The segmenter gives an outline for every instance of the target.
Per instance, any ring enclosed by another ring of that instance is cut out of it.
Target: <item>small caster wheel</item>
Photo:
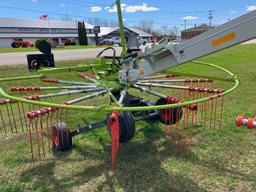
[[[52,129],[53,147],[56,151],[61,151],[63,152],[68,150],[72,148],[72,136],[69,130],[68,131],[68,126],[64,123],[58,123],[58,124],[53,126]]]

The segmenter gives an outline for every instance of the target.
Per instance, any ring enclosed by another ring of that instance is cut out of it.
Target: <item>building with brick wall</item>
[[[205,24],[201,24],[203,25],[195,26],[194,27],[181,31],[181,36],[182,40],[188,40],[207,31],[210,29],[215,28],[213,27],[209,27],[209,25]]]

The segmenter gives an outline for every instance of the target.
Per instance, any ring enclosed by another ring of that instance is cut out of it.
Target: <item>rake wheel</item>
[[[169,125],[173,125],[180,121],[182,117],[183,111],[181,107],[177,107],[169,109],[164,109],[159,111],[158,119],[164,124]],[[170,99],[168,99],[160,98],[156,103],[156,105],[163,105],[170,104],[174,104],[175,102]]]
[[[68,126],[64,123],[58,123],[58,124],[52,127],[52,132],[53,144],[53,148],[57,151],[61,151],[63,152],[68,150],[72,148],[72,137],[70,131],[68,130]]]
[[[131,112],[121,112],[119,118],[119,142],[121,143],[125,143],[132,139],[134,137],[135,133],[135,122],[133,116]],[[111,137],[111,132],[109,123],[107,123],[107,127],[110,134]],[[110,115],[107,115],[107,122],[111,121],[110,120]]]

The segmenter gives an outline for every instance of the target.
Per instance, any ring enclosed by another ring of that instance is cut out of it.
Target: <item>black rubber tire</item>
[[[30,67],[31,65],[32,69],[39,70],[41,66],[41,65],[40,61],[34,60],[32,61]]]
[[[12,42],[11,44],[12,48],[18,48],[18,46],[16,42]]]
[[[135,133],[135,122],[134,120],[131,112],[122,112],[121,114],[120,112],[119,121],[120,130],[119,135],[120,135],[119,140],[120,143],[125,143],[132,139],[134,137]],[[108,114],[107,117],[107,127],[110,134],[111,136],[111,133],[109,123],[110,114]]]
[[[52,129],[53,145],[53,149],[55,149],[57,151],[61,151],[63,152],[68,150],[72,148],[72,136],[68,129],[67,125],[64,123],[58,123],[58,124],[53,126]]]
[[[183,111],[181,107],[175,107],[177,108],[165,109],[159,111],[159,115],[157,117],[161,123],[168,125],[173,125],[177,123],[181,120],[183,113]],[[166,99],[162,98],[160,98],[156,103],[156,105],[166,105],[167,103]],[[168,104],[172,104],[170,101]]]

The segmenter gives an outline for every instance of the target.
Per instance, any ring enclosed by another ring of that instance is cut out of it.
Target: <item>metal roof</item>
[[[98,35],[103,36],[109,35],[109,34],[119,30],[119,28],[117,27],[101,27],[101,33]],[[134,28],[129,28],[125,27],[126,30],[129,30],[137,34],[138,34],[139,37],[152,37],[152,34],[150,34],[141,30]]]
[[[101,27],[101,34],[100,32],[99,36],[104,36],[109,34],[119,29],[120,28],[114,27]]]
[[[77,23],[76,21],[72,21],[54,20],[45,21],[43,20],[27,19],[9,18],[0,18],[0,28],[50,28],[69,29],[76,29],[77,27]],[[85,24],[86,28],[91,29],[93,29],[93,26],[85,22]]]
[[[130,30],[136,33],[141,37],[152,37],[152,34],[145,32],[136,28],[127,28]]]

